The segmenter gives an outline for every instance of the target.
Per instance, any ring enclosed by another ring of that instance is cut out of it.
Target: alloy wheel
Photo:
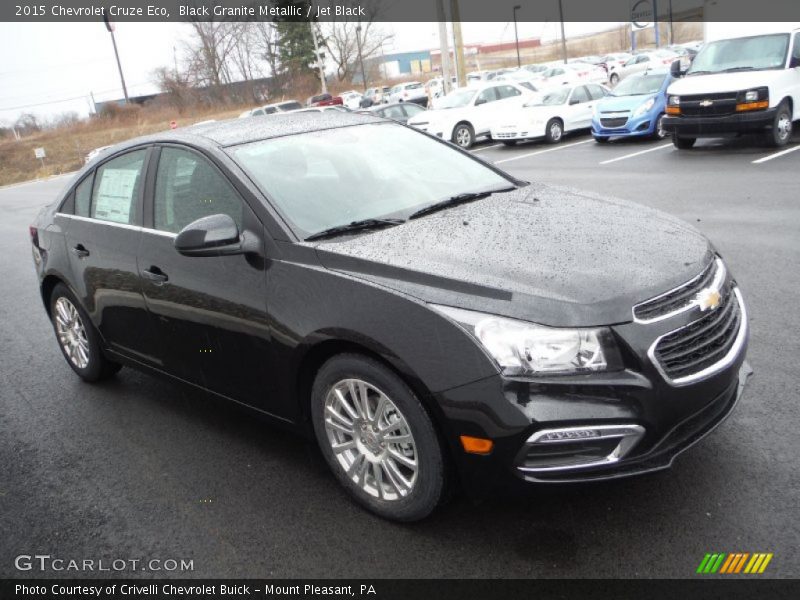
[[[324,422],[327,438],[336,460],[347,476],[364,492],[370,496],[387,501],[395,501],[408,496],[413,490],[417,480],[419,465],[419,457],[413,434],[406,419],[389,397],[373,385],[359,379],[344,379],[332,386],[326,396],[324,414]]]
[[[561,125],[557,122],[553,122],[550,126],[550,137],[552,141],[556,142],[560,140],[562,136],[562,132]]]
[[[469,147],[471,141],[471,137],[469,132],[466,127],[462,127],[457,130],[456,135],[456,141],[457,145],[463,148]]]
[[[667,136],[667,132],[664,128],[663,122],[664,118],[664,115],[659,115],[656,126],[656,134],[659,139],[663,139]]]
[[[58,340],[64,352],[72,364],[79,369],[85,369],[89,363],[89,344],[85,328],[79,313],[73,304],[65,297],[59,297],[55,304],[55,323]]]

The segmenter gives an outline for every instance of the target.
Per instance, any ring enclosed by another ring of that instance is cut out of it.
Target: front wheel
[[[792,115],[788,104],[785,100],[779,106],[776,112],[771,130],[766,134],[768,144],[774,147],[781,147],[786,145],[790,140],[792,133]]]
[[[679,149],[691,149],[694,145],[696,141],[696,138],[688,137],[681,137],[674,133],[672,135],[672,141],[674,146]]]
[[[121,369],[121,365],[107,359],[103,354],[99,335],[92,324],[88,316],[74,296],[64,284],[57,284],[53,290],[50,300],[50,313],[59,346],[70,367],[85,381],[93,382],[109,378]]]
[[[593,136],[594,141],[600,144],[605,144],[609,142],[609,138],[600,136],[601,137],[595,136]]]
[[[664,114],[660,114],[658,118],[655,125],[653,133],[653,138],[660,140],[665,138],[668,134],[664,127],[663,121],[665,116]]]
[[[452,140],[455,144],[463,149],[467,149],[471,148],[475,141],[475,135],[473,127],[466,123],[461,123],[456,126],[453,132]]]
[[[619,81],[619,75],[616,73],[612,73],[610,77],[610,83],[612,86],[616,86]]]
[[[563,125],[560,119],[554,118],[547,122],[545,136],[547,143],[557,143],[563,138]]]
[[[312,390],[311,413],[315,434],[323,455],[337,478],[353,499],[372,512],[387,519],[404,522],[416,521],[429,515],[443,499],[445,487],[445,458],[430,417],[413,392],[397,375],[376,360],[357,354],[342,354],[329,359],[318,372]]]
[[[513,147],[514,146],[518,143],[517,142],[516,140],[506,140],[502,142],[505,146]]]

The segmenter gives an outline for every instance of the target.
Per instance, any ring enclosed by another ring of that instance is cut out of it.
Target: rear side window
[[[476,100],[475,104],[492,102],[497,100],[497,87],[491,87],[486,89],[481,92]]]
[[[597,100],[602,98],[606,96],[606,91],[602,87],[598,85],[587,85],[586,88],[589,92],[593,100]]]
[[[89,217],[91,200],[93,176],[90,174],[75,188],[75,199],[74,214],[78,216]]]
[[[240,198],[232,186],[213,166],[207,159],[193,152],[177,148],[164,148],[161,152],[157,173],[154,203],[154,223],[157,230],[176,233],[192,222],[200,218],[217,214],[228,214],[241,229],[243,205]]]
[[[95,219],[126,224],[131,224],[135,222],[135,206],[142,183],[142,171],[146,153],[145,149],[134,151],[113,159],[105,163],[98,168],[95,176],[91,203],[90,216]]]
[[[513,97],[521,95],[520,91],[514,87],[509,85],[504,85],[497,88],[499,98],[504,99]]]
[[[588,102],[590,98],[586,91],[584,86],[575,87],[569,103],[583,103]]]

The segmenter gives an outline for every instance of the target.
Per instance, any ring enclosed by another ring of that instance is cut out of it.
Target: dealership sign
[[[654,16],[653,3],[649,0],[633,0],[631,4],[631,13],[630,18],[632,29],[637,30],[652,28],[654,24]]]

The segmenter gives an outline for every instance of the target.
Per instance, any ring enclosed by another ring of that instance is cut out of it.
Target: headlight
[[[758,95],[759,95],[757,90],[749,90],[745,92],[744,98],[745,102],[753,102],[757,100],[758,100]]]
[[[644,114],[652,108],[655,102],[654,98],[651,98],[642,104],[634,111],[633,116],[635,118],[640,116]]]
[[[680,106],[680,97],[675,95],[671,95],[668,99],[668,104],[671,106]]]
[[[511,376],[532,375],[569,374],[621,370],[622,364],[619,352],[609,328],[583,328],[565,329],[548,327],[517,320],[471,311],[436,305],[430,305],[434,309],[460,325],[475,338],[500,367],[503,373]]]

